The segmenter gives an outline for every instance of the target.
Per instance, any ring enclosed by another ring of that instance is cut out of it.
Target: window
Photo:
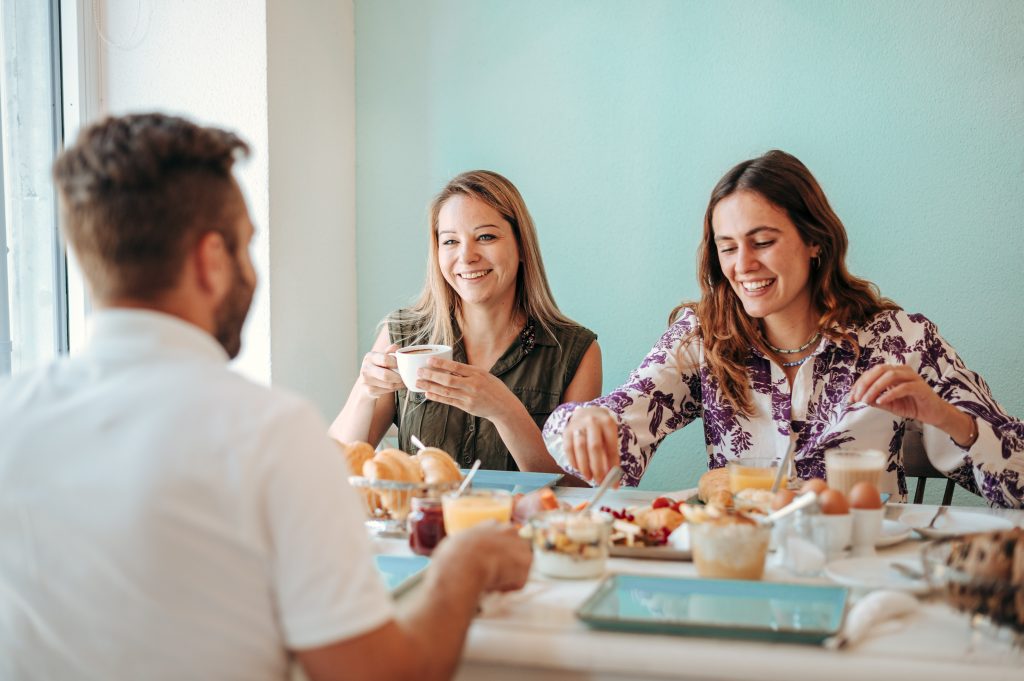
[[[0,171],[2,175],[2,228],[0,232],[0,375],[41,366],[68,349],[67,278],[66,259],[58,232],[55,192],[51,178],[51,164],[61,141],[60,12],[58,0],[0,0],[0,47],[4,56],[0,79]]]

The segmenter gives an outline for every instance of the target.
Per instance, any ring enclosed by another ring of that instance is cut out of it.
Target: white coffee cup
[[[432,345],[428,344],[405,347],[398,350],[394,354],[397,364],[398,372],[409,391],[419,393],[425,392],[415,387],[418,379],[417,372],[421,367],[425,367],[430,359],[436,357],[451,360],[453,356],[452,347],[445,345]]]

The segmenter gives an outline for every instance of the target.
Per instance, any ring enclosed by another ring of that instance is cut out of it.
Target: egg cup
[[[884,507],[873,509],[865,509],[855,508],[851,510],[852,522],[852,556],[875,556],[875,544],[880,536],[883,523]]]

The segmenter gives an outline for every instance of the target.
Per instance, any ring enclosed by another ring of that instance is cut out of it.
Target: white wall
[[[256,380],[286,385],[312,398],[327,417],[337,410],[356,370],[354,246],[354,64],[352,0],[311,3],[280,0],[102,0],[96,3],[78,0],[84,30],[96,33],[97,68],[91,79],[99,94],[100,110],[111,114],[157,109],[234,130],[252,145],[252,158],[237,170],[257,231],[252,254],[261,280],[245,331],[243,352],[236,361],[236,368]]]

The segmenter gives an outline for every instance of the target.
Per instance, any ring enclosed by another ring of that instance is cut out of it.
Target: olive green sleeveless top
[[[562,396],[575,375],[584,354],[596,338],[596,334],[580,325],[553,326],[551,334],[531,319],[526,324],[518,337],[489,371],[501,380],[522,402],[538,427],[542,428],[548,416],[562,401]],[[398,427],[399,447],[405,452],[416,452],[410,438],[415,435],[427,446],[438,447],[450,453],[461,468],[467,468],[479,457],[484,469],[505,470],[519,470],[492,422],[451,406],[424,399],[423,393],[411,393],[403,388],[395,393],[395,423]],[[390,337],[405,345],[418,331],[409,324],[393,322],[388,323]],[[460,339],[453,348],[453,361],[467,363],[466,353]]]

